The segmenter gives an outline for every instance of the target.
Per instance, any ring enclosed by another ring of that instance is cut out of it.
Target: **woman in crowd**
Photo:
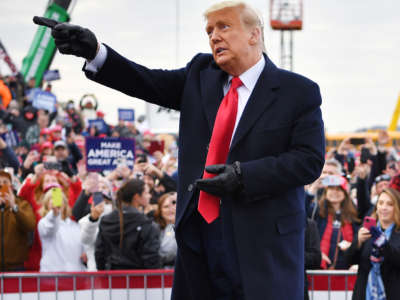
[[[160,249],[159,253],[161,258],[161,263],[163,267],[173,267],[174,265],[177,252],[177,246],[175,238],[174,226],[176,213],[176,204],[177,196],[176,192],[170,192],[161,196],[158,201],[158,207],[154,215],[155,222],[159,224],[161,230],[160,239]]]
[[[93,200],[97,195],[90,197],[91,202],[90,207],[90,213],[85,216],[79,220],[79,223],[81,231],[81,240],[84,247],[87,258],[87,267],[88,271],[97,271],[96,263],[94,254],[95,248],[95,244],[98,233],[98,231],[100,220],[104,215],[111,213],[113,209],[113,205],[112,200],[109,193],[99,192],[101,193],[102,201],[95,204]]]
[[[68,204],[67,198],[60,187],[52,187],[44,195],[42,201],[43,205],[40,211],[41,219],[38,224],[38,230],[42,245],[42,257],[40,261],[40,272],[83,271],[86,269],[81,260],[83,253],[83,248],[80,237],[80,229],[78,224],[70,218],[71,214],[71,210]]]
[[[350,246],[357,231],[359,222],[357,218],[357,211],[348,193],[348,185],[346,179],[340,176],[332,175],[324,178],[322,184],[325,186],[324,191],[319,201],[317,210],[314,217],[318,227],[320,235],[320,243],[322,255],[321,268],[326,269],[347,269],[351,266],[346,263],[344,257],[344,253]]]
[[[377,221],[377,227],[373,227],[369,229],[361,227],[355,240],[346,254],[350,264],[359,264],[357,279],[353,293],[353,300],[379,300],[377,299],[392,300],[399,299],[400,291],[400,192],[392,187],[384,189],[379,196],[375,210],[375,214]]]
[[[148,204],[151,196],[148,187],[142,180],[136,179],[129,179],[117,192],[117,203],[118,209],[103,217],[100,222],[98,235],[95,247],[95,257],[98,270],[135,269],[157,268],[160,266],[159,251],[159,228],[139,210]]]
[[[45,170],[43,164],[40,164],[35,167],[35,174],[30,174],[23,183],[21,187],[18,195],[29,202],[32,206],[38,223],[41,217],[39,211],[43,204],[41,200],[46,192],[52,187],[61,187],[65,195],[69,195],[68,200],[69,205],[73,204],[80,192],[81,188],[80,180],[71,179],[64,173],[53,170]],[[42,250],[38,232],[39,231],[35,230],[33,242],[29,252],[29,258],[25,263],[25,267],[27,270],[38,271]]]

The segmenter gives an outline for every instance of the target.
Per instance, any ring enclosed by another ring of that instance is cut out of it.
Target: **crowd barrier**
[[[173,277],[173,270],[134,270],[130,271],[110,271],[67,273],[1,273],[1,300],[51,300],[78,300],[83,299],[110,300],[114,299],[151,300],[170,300]],[[309,295],[311,300],[350,300],[356,277],[356,273],[351,271],[306,271],[309,279]]]
[[[350,300],[352,296],[352,292],[354,287],[357,276],[357,272],[353,271],[343,270],[308,270],[307,272],[309,287],[309,296],[310,300]]]

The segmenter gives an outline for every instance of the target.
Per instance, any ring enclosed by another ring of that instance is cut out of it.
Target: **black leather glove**
[[[95,34],[88,29],[79,26],[66,23],[61,23],[47,18],[34,16],[34,21],[36,24],[46,26],[52,28],[51,34],[54,39],[56,46],[61,53],[66,54],[70,54],[90,60],[94,59],[97,53],[98,44]]]
[[[214,174],[219,174],[212,178],[202,179],[195,180],[196,187],[203,191],[216,196],[220,197],[228,195],[238,191],[242,188],[241,175],[242,175],[239,162],[236,162],[231,165],[222,164],[206,166],[206,172]]]

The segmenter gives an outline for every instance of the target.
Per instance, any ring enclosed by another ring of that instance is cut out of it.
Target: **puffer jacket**
[[[99,227],[99,231],[95,246],[95,258],[98,270],[136,269],[154,269],[160,267],[160,259],[159,254],[160,243],[159,239],[160,233],[159,227],[135,208],[130,206],[123,207],[124,230],[122,247],[120,249],[120,232],[119,211],[115,210],[101,219]]]

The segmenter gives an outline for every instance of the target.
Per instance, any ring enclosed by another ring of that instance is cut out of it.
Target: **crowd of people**
[[[2,271],[87,271],[120,269],[173,268],[177,250],[173,226],[176,212],[176,181],[177,159],[176,138],[172,135],[156,135],[145,129],[138,130],[135,123],[121,120],[114,127],[104,121],[105,114],[97,109],[97,103],[81,103],[77,107],[73,101],[56,105],[56,110],[52,112],[36,107],[32,100],[32,90],[36,89],[34,79],[30,80],[24,90],[23,98],[19,97],[14,85],[10,84],[12,77],[4,77],[1,81],[10,98],[6,101],[2,98],[2,106],[0,110],[0,197],[1,217],[0,266]],[[101,172],[88,172],[86,168],[85,147],[85,137],[112,138],[126,138],[135,139],[135,163],[133,168],[129,168],[123,159],[114,170],[105,170]],[[102,120],[102,127],[97,127],[88,121],[92,117]],[[165,146],[163,150],[150,150],[153,141]],[[47,84],[46,91],[51,90],[51,86]]]
[[[174,266],[177,249],[174,233],[177,182],[176,177],[177,162],[176,139],[166,141],[165,151],[149,152],[151,141],[161,138],[146,130],[139,130],[135,123],[121,120],[113,127],[104,121],[104,114],[89,104],[85,110],[93,109],[91,115],[103,120],[105,125],[102,129],[89,125],[81,107],[77,108],[73,101],[58,106],[55,112],[34,108],[29,96],[35,81],[30,81],[24,92],[23,102],[15,100],[18,91],[4,77],[2,81],[3,96],[0,112],[0,133],[16,132],[19,143],[10,145],[0,136],[0,157],[1,257],[1,271],[87,271],[121,269],[170,268]],[[339,146],[326,153],[326,161],[320,178],[305,188],[305,208],[308,214],[305,244],[305,269],[345,269],[359,270],[353,298],[362,300],[370,293],[386,293],[388,299],[399,293],[400,258],[400,159],[397,149],[391,146],[388,134],[382,130],[376,143],[367,137],[362,145],[353,145],[350,139],[345,139]],[[134,138],[137,144],[134,169],[121,164],[109,172],[86,172],[84,136]]]

